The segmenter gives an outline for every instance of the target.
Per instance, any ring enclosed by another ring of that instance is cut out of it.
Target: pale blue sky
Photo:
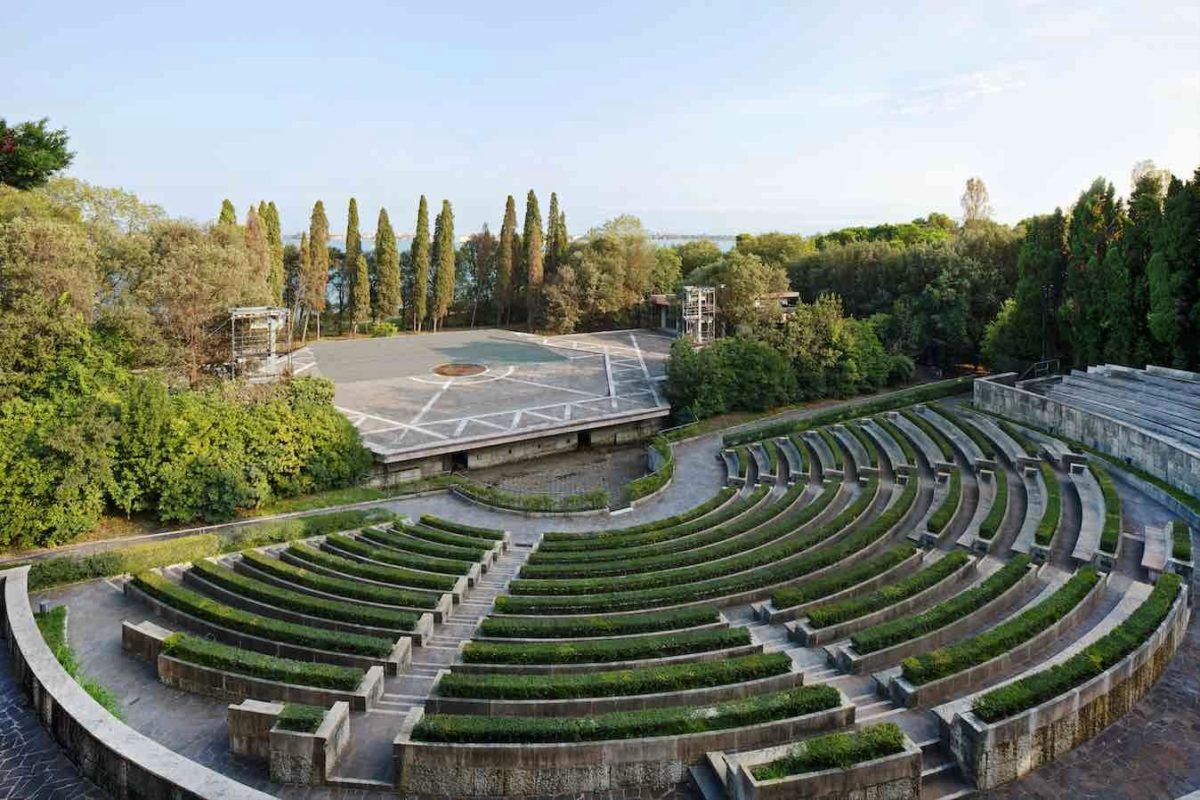
[[[727,233],[768,229],[809,232],[850,224],[908,220],[934,209],[954,214],[967,176],[984,177],[999,219],[1009,222],[1068,203],[1098,174],[1126,193],[1133,162],[1148,157],[1182,175],[1200,165],[1200,4],[1189,2],[722,3],[393,3],[156,2],[7,2],[0,28],[0,114],[13,121],[44,116],[69,129],[78,156],[70,174],[96,183],[122,186],[178,215],[210,220],[226,195],[241,211],[262,197],[277,201],[286,233],[303,228],[313,200],[324,198],[335,230],[343,227],[346,200],[356,194],[367,230],[383,204],[400,230],[411,230],[418,193],[453,201],[460,235],[486,221],[497,227],[506,194],[536,189],[545,209],[551,189],[560,193],[573,233],[621,212],[635,213],[658,231]]]

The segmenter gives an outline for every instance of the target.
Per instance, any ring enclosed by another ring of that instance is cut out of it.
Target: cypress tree
[[[369,322],[371,317],[370,292],[368,265],[365,257],[360,252],[355,260],[354,275],[351,298],[353,332],[357,334],[360,326]]]
[[[1108,248],[1118,239],[1120,210],[1112,185],[1102,178],[1098,178],[1080,196],[1072,211],[1067,236],[1069,257],[1062,314],[1066,333],[1071,345],[1073,362],[1078,367],[1098,363],[1103,357],[1105,342],[1105,312],[1108,294],[1103,267]]]
[[[328,241],[329,236],[328,221],[322,200],[315,203],[311,216],[308,247],[309,255],[309,278],[306,289],[306,299],[308,313],[317,312],[317,337],[320,338],[320,314],[327,308],[326,289],[328,281],[329,262]]]
[[[433,323],[435,331],[443,323],[454,298],[456,258],[453,214],[449,200],[443,200],[442,208],[436,219],[433,246],[433,260],[436,271],[434,293]]]
[[[269,280],[272,304],[278,306],[282,304],[283,300],[285,280],[284,257],[284,249],[282,241],[281,225],[275,202],[260,202],[258,213],[260,220],[264,225],[271,258],[271,266]]]
[[[413,295],[411,299],[413,307],[413,330],[420,331],[427,313],[427,308],[430,260],[430,239],[427,200],[424,195],[420,196],[416,229],[411,248],[413,267]]]
[[[356,199],[352,197],[349,201],[345,242],[345,255],[342,265],[342,285],[348,288],[352,321],[360,318],[359,310],[353,305],[359,293],[356,283],[357,279],[357,259],[362,253],[361,237],[359,229],[359,217]],[[367,312],[369,317],[369,287],[368,289]],[[342,315],[339,308],[339,319]]]
[[[301,309],[307,307],[306,294],[311,271],[308,235],[306,231],[302,231],[298,251],[298,263],[296,280],[295,303],[292,315],[294,325],[299,316]],[[302,337],[306,337],[307,327],[307,319],[306,317]]]
[[[550,279],[556,272],[560,265],[559,254],[560,253],[558,220],[560,213],[558,199],[556,193],[552,192],[550,199],[545,244],[544,264],[546,277]]]
[[[236,210],[232,202],[227,198],[223,200],[217,223],[219,226],[232,225],[237,225],[237,215]]]
[[[495,294],[498,325],[509,321],[511,313],[513,274],[516,267],[514,241],[516,221],[515,202],[513,196],[509,195],[506,200],[505,210],[499,238],[499,248],[496,260],[496,279]]]
[[[532,329],[539,311],[541,290],[544,276],[542,220],[535,192],[531,189],[527,195],[526,211],[523,236],[523,257],[526,277],[527,295],[527,324]]]
[[[386,209],[380,209],[375,242],[375,249],[377,280],[377,297],[376,312],[380,317],[387,318],[394,317],[398,314],[401,300],[400,283],[400,267],[396,239]]]
[[[1149,333],[1148,323],[1150,312],[1149,287],[1147,271],[1154,245],[1154,238],[1161,222],[1164,184],[1160,172],[1155,171],[1136,177],[1128,208],[1129,222],[1122,238],[1121,247],[1130,283],[1130,297],[1129,302],[1133,324],[1133,340],[1131,344],[1131,360],[1134,366],[1164,360],[1156,354],[1157,347]]]
[[[270,295],[270,283],[271,255],[264,224],[260,219],[255,207],[251,206],[246,217],[245,232],[245,241],[250,281],[249,290],[244,300],[256,303],[265,301]]]
[[[1185,183],[1176,178],[1171,179],[1163,206],[1161,223],[1154,238],[1154,251],[1147,268],[1150,300],[1149,328],[1152,335],[1170,357],[1171,365],[1178,368],[1195,369],[1200,366],[1200,344],[1196,340],[1200,331],[1200,169],[1196,170],[1191,182]]]

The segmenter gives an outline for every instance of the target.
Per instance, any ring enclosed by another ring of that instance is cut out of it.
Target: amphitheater
[[[0,739],[0,797],[283,798],[774,798],[1179,797],[1200,788],[1200,694],[1196,627],[1191,624],[1192,542],[1200,521],[1200,374],[1104,367],[1026,382],[1011,374],[957,381],[784,416],[716,434],[674,436],[659,470],[667,484],[623,514],[521,515],[440,492],[382,503],[389,516],[367,526],[31,594],[27,566],[0,572],[7,659],[0,684],[8,687]],[[126,720],[112,718],[62,669],[37,630],[34,613],[43,606],[68,606],[70,640],[85,669],[122,698]]]

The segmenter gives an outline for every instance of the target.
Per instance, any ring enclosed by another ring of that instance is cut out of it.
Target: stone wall
[[[38,631],[28,599],[28,566],[0,572],[3,619],[1,628],[13,666],[13,675],[30,699],[37,716],[83,775],[119,800],[207,800],[218,797],[227,800],[269,800],[270,796],[244,785],[181,756],[120,722],[90,697],[60,665]]]
[[[269,732],[270,746],[270,772],[272,780],[281,783],[308,785],[318,785],[324,783],[349,744],[349,707],[344,701],[334,704],[327,712],[319,728],[313,733],[306,733],[282,730],[276,726]]]
[[[920,749],[905,735],[903,752],[854,765],[844,769],[831,769],[762,781],[756,780],[751,771],[753,767],[783,756],[791,747],[776,749],[784,752],[771,752],[771,757],[763,760],[737,762],[730,783],[734,800],[790,800],[794,798],[814,798],[846,800],[917,800],[921,797],[922,775],[922,754]]]
[[[1040,428],[1059,436],[1075,440],[1130,464],[1195,497],[1200,497],[1200,455],[1182,448],[1179,442],[1139,429],[1105,416],[1075,408],[1053,399],[1025,390],[1016,384],[1013,372],[974,381],[974,404],[980,409]]]

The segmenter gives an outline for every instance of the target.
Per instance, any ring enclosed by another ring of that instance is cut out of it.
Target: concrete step
[[[704,800],[725,800],[728,796],[724,786],[708,763],[705,761],[699,764],[689,767],[690,775],[693,782]]]

